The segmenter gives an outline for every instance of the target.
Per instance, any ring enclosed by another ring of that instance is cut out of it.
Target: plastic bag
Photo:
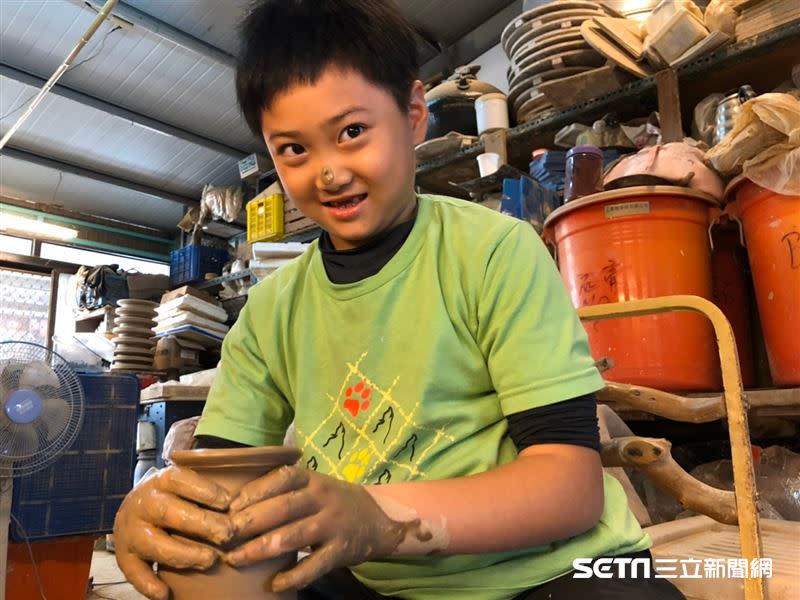
[[[759,492],[760,498],[770,503],[785,520],[800,521],[800,455],[780,446],[771,446],[762,452],[757,474],[757,488]]]
[[[790,195],[800,195],[800,158],[797,151],[800,146],[800,99],[791,94],[781,93],[767,93],[745,102],[733,129],[722,141],[707,152],[705,158],[722,175],[731,176],[740,172],[759,185],[779,194]]]
[[[232,222],[237,217],[241,211],[243,199],[243,190],[239,187],[219,187],[207,183],[203,188],[201,200],[201,221],[207,212],[213,219],[222,219],[228,222]]]
[[[175,422],[170,428],[165,438],[163,447],[162,456],[164,463],[168,465],[172,463],[170,458],[174,451],[191,449],[194,442],[194,433],[200,418],[201,417],[197,416]]]
[[[695,106],[693,114],[692,131],[692,135],[695,139],[703,141],[710,147],[713,143],[713,139],[716,126],[716,112],[718,104],[725,96],[720,93],[713,93],[703,99]]]
[[[711,31],[720,31],[732,37],[735,35],[735,28],[738,15],[729,0],[711,0],[707,5],[704,16],[704,20],[707,28]]]

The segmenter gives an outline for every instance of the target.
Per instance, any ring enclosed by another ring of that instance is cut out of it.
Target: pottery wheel
[[[115,309],[115,315],[119,317],[152,318],[156,315],[156,310],[149,308],[135,308],[130,307],[126,308],[119,308]]]
[[[570,42],[582,42],[588,45],[583,38],[580,31],[580,26],[576,26],[564,31],[563,35],[559,30],[556,37],[552,37],[548,34],[520,47],[516,54],[510,58],[510,64],[508,71],[511,75],[522,68],[527,64],[548,55],[543,53],[535,58],[531,55],[553,48],[552,47]],[[549,54],[556,53],[552,49]],[[522,63],[522,67],[518,66]]]
[[[146,347],[144,346],[138,346],[131,344],[119,344],[115,346],[114,354],[127,355],[147,356],[152,358],[156,350],[155,346]]]
[[[148,366],[153,365],[153,357],[144,357],[140,355],[136,355],[120,354],[114,353],[114,362],[137,364]]]
[[[523,90],[519,95],[511,106],[511,110],[516,113],[521,105],[526,101],[535,93],[538,86],[549,81],[565,78],[590,71],[594,67],[567,67],[560,69],[556,69],[542,73],[536,75],[523,80],[515,84],[517,90]]]
[[[153,371],[152,367],[147,367],[137,363],[125,362],[116,362],[116,361],[112,363],[111,368],[112,371],[118,370],[127,371]]]
[[[530,77],[549,71],[560,69],[566,67],[598,67],[605,63],[605,59],[593,49],[586,50],[577,50],[566,52],[561,55],[544,59],[533,64],[528,67],[527,72]],[[525,90],[527,86],[523,85],[524,81],[520,81],[509,93],[508,97],[509,103],[513,104],[517,97]]]
[[[527,120],[531,117],[552,109],[553,107],[543,94],[537,93],[522,104],[518,112],[518,120]]]
[[[595,17],[603,17],[605,13],[601,11],[593,11],[577,10],[575,11],[565,11],[546,20],[533,22],[527,32],[523,35],[519,37],[515,43],[506,50],[506,55],[510,57],[518,54],[523,47],[535,43],[538,38],[545,34],[558,34],[561,30],[565,30],[580,26],[584,21],[589,20]]]
[[[566,18],[561,20],[543,24],[535,23],[535,27],[530,27],[526,33],[521,37],[516,45],[512,48],[513,52],[506,52],[506,56],[518,52],[522,47],[532,43],[537,44],[551,42],[573,34],[575,29],[579,30],[581,25],[588,18],[582,17],[575,18]]]
[[[123,308],[131,308],[141,310],[145,309],[149,309],[153,310],[159,306],[158,303],[146,300],[136,299],[121,299],[117,301],[117,305]]]
[[[132,316],[125,316],[117,317],[115,320],[115,325],[122,327],[137,327],[152,328],[156,322],[153,318],[139,317],[130,317]]]
[[[520,36],[520,31],[526,24],[540,16],[568,10],[580,9],[587,10],[596,10],[600,9],[599,3],[580,0],[557,0],[544,5],[533,8],[526,11],[513,20],[506,26],[501,34],[501,45],[505,51]]]
[[[129,345],[150,348],[155,346],[155,339],[122,334],[112,338],[112,343],[119,345]]]
[[[543,47],[533,47],[525,53],[517,55],[518,60],[512,58],[512,63],[516,66],[513,70],[517,73],[522,74],[525,72],[525,68],[544,59],[570,51],[593,48],[581,37],[580,38],[560,43],[547,45]]]

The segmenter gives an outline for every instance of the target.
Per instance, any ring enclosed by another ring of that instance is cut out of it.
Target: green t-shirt
[[[507,432],[506,415],[559,402],[598,390],[604,385],[590,357],[587,340],[552,259],[530,225],[471,203],[450,198],[421,195],[415,225],[402,247],[378,274],[350,285],[329,282],[316,242],[303,255],[252,288],[246,305],[225,340],[219,369],[196,434],[217,436],[251,445],[280,444],[293,418],[303,466],[355,483],[379,484],[420,479],[446,479],[483,472],[516,459],[517,451]],[[505,599],[570,571],[573,558],[633,552],[649,547],[649,541],[630,512],[624,492],[616,480],[605,475],[605,509],[596,527],[577,537],[539,547],[500,554],[400,557],[358,565],[352,572],[378,593],[412,599]],[[531,506],[531,519],[537,518],[536,506]]]

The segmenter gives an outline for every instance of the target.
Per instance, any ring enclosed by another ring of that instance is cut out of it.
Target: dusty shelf
[[[713,92],[722,92],[749,83],[759,94],[771,90],[789,77],[792,65],[796,63],[800,54],[800,21],[796,21],[750,39],[724,47],[715,52],[680,67],[677,71],[679,81],[684,129],[689,129],[693,108],[702,98]],[[554,134],[563,127],[575,122],[589,124],[609,112],[614,112],[623,120],[635,117],[645,116],[657,108],[656,76],[652,76],[632,82],[614,92],[551,114],[508,130],[509,163],[526,172],[531,150],[540,147],[552,147]],[[465,150],[422,163],[417,166],[417,184],[427,191],[465,197],[465,192],[452,184],[478,178],[476,157],[483,152],[483,144],[479,142]]]

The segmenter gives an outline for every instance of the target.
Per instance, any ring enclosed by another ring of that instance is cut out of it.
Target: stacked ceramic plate
[[[581,25],[586,19],[608,15],[598,2],[579,0],[556,0],[525,12],[508,24],[501,35],[501,44],[511,63],[507,73],[509,88],[508,102],[516,117],[518,123],[529,121],[552,111],[553,107],[543,94],[537,92],[537,88],[541,83],[568,77],[594,69],[605,63],[605,58],[585,42],[581,33]]]
[[[156,342],[153,330],[155,319],[157,303],[145,300],[131,299],[122,299],[117,302],[112,342],[116,345],[111,370],[139,371],[152,371]]]

